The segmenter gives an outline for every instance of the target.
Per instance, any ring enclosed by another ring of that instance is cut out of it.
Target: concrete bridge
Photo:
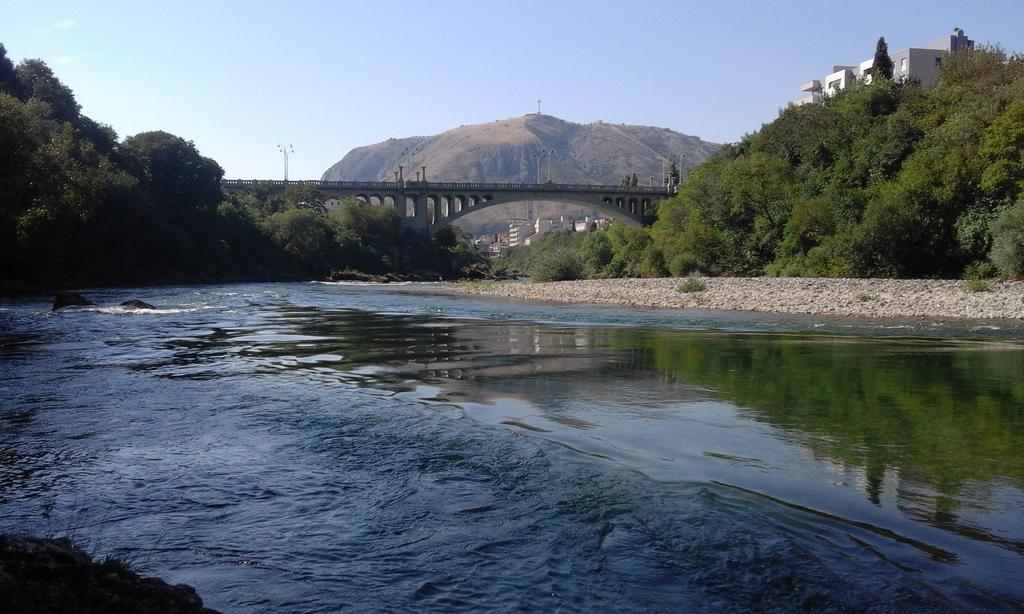
[[[441,228],[480,209],[503,204],[528,201],[553,201],[574,204],[601,211],[630,226],[640,226],[653,203],[673,195],[669,188],[640,186],[607,186],[582,184],[534,183],[471,183],[404,181],[398,182],[302,181],[223,180],[223,189],[228,192],[259,189],[282,193],[289,187],[312,187],[328,198],[352,197],[372,205],[384,204],[396,208],[407,227],[426,230],[433,234]]]

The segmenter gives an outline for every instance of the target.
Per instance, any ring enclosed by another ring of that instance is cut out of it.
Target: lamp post
[[[293,146],[290,144],[286,146],[278,143],[278,150],[283,154],[284,176],[284,181],[288,183],[288,166],[289,154],[294,152]]]
[[[539,184],[541,183],[541,161],[547,154],[547,150],[542,150],[535,155],[537,162],[537,166],[536,183]]]

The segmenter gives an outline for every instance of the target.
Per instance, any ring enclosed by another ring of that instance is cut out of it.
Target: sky
[[[291,144],[290,179],[315,179],[352,148],[396,137],[433,134],[463,125],[535,113],[540,98],[542,112],[582,124],[597,121],[660,126],[716,142],[733,142],[776,117],[780,108],[801,97],[799,84],[826,75],[834,64],[855,64],[872,56],[878,36],[885,36],[891,51],[917,46],[960,28],[978,43],[998,43],[1010,52],[1024,52],[1024,0],[841,1],[837,0],[588,1],[528,0],[341,1],[94,1],[0,0],[0,39],[12,60],[42,58],[73,91],[87,116],[113,127],[121,138],[144,131],[165,130],[193,141],[202,154],[218,160],[228,178],[281,178],[284,164],[277,144]]]

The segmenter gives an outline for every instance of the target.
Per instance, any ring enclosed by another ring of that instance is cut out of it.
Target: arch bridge
[[[670,189],[663,187],[544,183],[478,183],[409,181],[393,182],[315,181],[222,180],[225,191],[234,192],[256,188],[282,193],[290,187],[312,187],[328,198],[355,198],[370,205],[386,205],[395,207],[407,227],[425,230],[432,234],[462,217],[475,211],[497,205],[528,201],[553,201],[579,205],[605,212],[611,217],[631,226],[641,226],[653,203],[675,194]]]

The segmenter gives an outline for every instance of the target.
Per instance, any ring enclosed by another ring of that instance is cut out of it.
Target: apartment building
[[[889,54],[894,66],[893,77],[895,81],[917,80],[924,87],[932,87],[937,83],[942,62],[944,57],[959,50],[973,48],[975,42],[968,38],[960,28],[955,28],[951,35],[941,37],[919,47],[905,49]],[[830,73],[820,80],[812,80],[802,85],[799,90],[808,95],[795,103],[799,105],[818,103],[825,97],[843,89],[855,81],[862,80],[869,83],[874,62],[873,57],[854,65],[834,65]]]

